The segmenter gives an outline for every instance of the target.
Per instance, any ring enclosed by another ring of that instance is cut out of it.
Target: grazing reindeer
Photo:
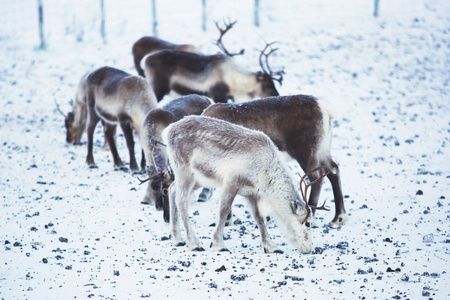
[[[279,95],[272,80],[278,80],[281,85],[283,71],[272,72],[268,64],[268,56],[276,50],[266,52],[271,45],[267,44],[260,56],[260,64],[263,71],[251,72],[237,65],[227,51],[226,54],[206,55],[169,50],[164,50],[145,56],[141,62],[141,68],[144,69],[145,76],[153,88],[159,101],[172,91],[178,94],[183,95],[194,93],[208,96],[216,102],[227,102],[229,98],[236,102],[242,102],[257,98]],[[231,28],[232,24],[222,31],[218,43],[223,46],[220,38]]]
[[[158,172],[166,170],[168,165],[167,153],[165,145],[161,144],[162,140],[161,133],[168,125],[175,122],[188,115],[199,115],[210,105],[214,103],[212,100],[206,97],[193,94],[174,99],[161,108],[155,108],[148,113],[144,121],[141,134],[141,146],[144,151],[147,164],[147,168],[149,175],[157,174]],[[149,182],[146,194],[142,202],[144,204],[149,204],[152,199],[154,201],[156,209],[161,210],[163,206],[168,204],[167,194],[163,194],[163,180],[162,176],[152,176]],[[166,208],[164,218],[168,223],[168,208]]]
[[[134,59],[135,67],[139,75],[144,77],[144,72],[140,65],[142,59],[145,55],[161,50],[174,50],[188,52],[197,53],[201,53],[195,46],[188,44],[183,44],[179,45],[168,42],[155,37],[145,36],[135,42],[132,48],[132,51]]]
[[[179,246],[184,244],[181,234],[178,218],[180,214],[187,238],[187,247],[192,250],[204,251],[191,226],[188,215],[188,203],[196,186],[223,187],[223,192],[220,202],[219,220],[213,237],[212,248],[217,251],[227,250],[223,240],[223,229],[234,199],[237,194],[244,196],[248,199],[261,234],[263,247],[266,253],[281,252],[269,236],[259,209],[261,205],[269,207],[272,213],[296,248],[303,253],[311,252],[311,230],[310,226],[311,212],[306,204],[302,201],[288,173],[286,165],[272,141],[262,132],[252,130],[218,119],[200,116],[188,116],[179,121],[168,126],[163,132],[163,139],[167,147],[168,155],[175,180],[169,188],[171,234],[173,245]]]
[[[336,212],[331,224],[343,224],[348,218],[345,211],[340,180],[339,168],[332,158],[330,154],[332,121],[332,106],[326,101],[317,101],[313,96],[299,95],[285,96],[273,97],[237,104],[230,103],[226,104],[220,103],[212,105],[204,111],[203,115],[220,119],[249,128],[261,131],[268,135],[280,151],[286,152],[292,158],[296,160],[304,171],[308,172],[320,165],[328,167],[331,171],[327,176],[331,183],[334,195]],[[316,206],[319,198],[321,186],[321,182],[312,187],[309,202],[310,206]],[[318,179],[318,172],[313,172],[309,177],[313,180]]]
[[[136,161],[134,151],[133,127],[139,135],[144,119],[148,112],[157,105],[156,97],[148,83],[143,78],[131,75],[123,71],[109,67],[103,67],[83,76],[79,84],[72,112],[67,115],[65,122],[67,130],[67,141],[78,145],[87,121],[88,152],[86,162],[91,167],[95,167],[93,155],[93,134],[97,124],[101,119],[104,125],[105,134],[114,160],[115,169],[123,169],[124,165],[118,154],[114,138],[116,124],[120,124],[125,136],[130,157],[130,169],[134,172],[139,170]],[[145,168],[145,160],[142,156],[141,168]]]

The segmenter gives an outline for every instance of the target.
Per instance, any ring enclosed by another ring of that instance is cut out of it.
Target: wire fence
[[[283,24],[285,28],[300,28],[313,25],[318,27],[331,22],[347,22],[353,19],[368,19],[377,16],[396,16],[422,10],[426,7],[438,9],[439,0],[420,0],[416,1],[400,0],[383,1],[375,0],[312,0],[290,1],[248,0],[130,0],[125,1],[115,0],[0,0],[0,19],[2,23],[0,30],[0,42],[7,41],[16,46],[42,46],[71,41],[84,42],[89,41],[106,42],[126,36],[133,40],[145,35],[163,34],[167,36],[172,34],[179,35],[181,31],[187,35],[208,30],[214,26],[213,21],[228,18],[249,25],[269,29],[275,25]],[[38,3],[42,3],[43,23],[40,32]]]

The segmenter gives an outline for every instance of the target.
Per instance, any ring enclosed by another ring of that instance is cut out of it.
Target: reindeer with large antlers
[[[268,66],[268,57],[273,51],[266,53],[267,45],[260,55],[260,62],[262,71],[251,72],[241,67],[233,61],[232,56],[242,54],[242,50],[237,54],[230,54],[223,45],[222,38],[224,34],[230,30],[235,22],[227,25],[225,29],[220,29],[219,24],[220,36],[216,44],[226,54],[206,55],[170,50],[162,50],[146,56],[141,60],[141,66],[147,79],[155,91],[158,101],[171,92],[181,95],[192,94],[206,95],[216,102],[226,102],[230,99],[236,102],[244,102],[252,99],[278,95],[274,82],[274,78],[281,83],[282,72],[273,73]]]

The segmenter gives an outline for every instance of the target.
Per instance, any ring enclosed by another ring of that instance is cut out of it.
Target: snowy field
[[[313,233],[313,254],[302,255],[289,244],[274,222],[269,225],[269,232],[284,254],[264,254],[258,231],[245,201],[238,197],[233,206],[233,224],[225,229],[226,243],[232,253],[215,253],[209,249],[220,190],[206,203],[193,203],[189,211],[196,233],[206,248],[206,252],[192,252],[183,247],[173,247],[169,238],[169,225],[163,222],[161,212],[140,203],[146,190],[131,173],[114,171],[111,153],[102,149],[103,135],[100,126],[96,132],[94,154],[99,169],[90,169],[85,165],[86,135],[81,146],[66,145],[64,120],[55,107],[55,99],[67,113],[80,77],[86,72],[105,65],[121,68],[135,75],[130,47],[140,36],[152,34],[150,1],[106,1],[106,45],[100,39],[97,1],[45,1],[47,50],[39,50],[35,1],[7,1],[0,1],[0,55],[0,197],[0,298],[5,299],[176,299],[229,299],[449,299],[450,219],[449,191],[450,161],[450,2],[443,0],[380,1],[379,18],[373,18],[373,1],[261,1],[261,28],[253,27],[253,1],[209,1],[207,31],[201,31],[201,1],[158,1],[159,37],[174,42],[196,44],[204,53],[215,53],[219,50],[210,42],[218,36],[213,21],[227,17],[239,20],[224,42],[231,51],[246,48],[245,55],[235,59],[249,70],[259,70],[258,53],[266,41],[278,41],[279,49],[271,59],[272,69],[283,67],[286,73],[280,94],[310,94],[326,99],[336,107],[337,115],[333,129],[332,153],[341,170],[345,204],[350,218],[345,225],[333,229],[327,226],[334,214],[333,194],[328,180],[323,186],[320,202],[326,200],[331,212],[319,211]],[[126,162],[128,157],[122,133],[118,130],[119,153]],[[303,172],[292,162],[293,172]]]

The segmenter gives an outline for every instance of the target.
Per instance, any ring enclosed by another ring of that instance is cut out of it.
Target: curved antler
[[[309,187],[323,179],[323,177],[327,176],[331,171],[328,167],[322,166],[320,166],[310,171],[303,176],[301,178],[300,185],[300,189],[303,200],[304,199],[307,208],[311,207],[317,210],[324,210],[329,211],[329,209],[325,208],[324,204],[325,205],[326,201],[324,202],[322,206],[318,207],[309,205],[307,199],[307,191]],[[319,170],[321,171],[321,175],[316,179],[308,184],[306,183],[305,179],[310,175]],[[305,189],[303,189],[303,184],[305,187]]]
[[[225,47],[222,41],[222,38],[228,30],[229,30],[237,23],[237,19],[233,22],[232,23],[229,19],[227,24],[224,20],[223,22],[225,26],[225,29],[222,29],[217,21],[215,22],[216,26],[220,33],[220,35],[218,39],[215,43],[223,53],[230,57],[232,57],[238,55],[243,55],[245,51],[245,49],[241,49],[240,52],[236,53],[230,53]]]
[[[62,115],[63,115],[65,119],[67,116],[67,115],[63,113],[58,104],[56,100],[56,98],[54,98],[54,101],[57,109],[61,114]]]
[[[275,72],[271,70],[268,59],[271,54],[278,50],[278,48],[272,48],[273,44],[277,43],[276,40],[275,42],[269,43],[266,42],[266,44],[263,50],[259,50],[260,54],[259,61],[261,67],[264,73],[272,77],[273,80],[277,80],[280,84],[281,86],[283,78],[283,74],[285,74],[284,69]],[[270,50],[267,54],[266,51],[270,46]],[[263,60],[264,57],[264,62]]]
[[[168,173],[170,176],[170,172],[169,167],[163,170],[159,170],[154,157],[154,151],[157,145],[158,144],[163,145],[161,146],[167,147],[165,144],[153,138],[152,140],[153,142],[152,152],[151,152],[153,164],[157,170],[158,172],[152,175],[146,179],[142,180],[138,178],[136,178],[140,181],[140,185],[154,178],[159,176],[164,177],[165,173]]]

